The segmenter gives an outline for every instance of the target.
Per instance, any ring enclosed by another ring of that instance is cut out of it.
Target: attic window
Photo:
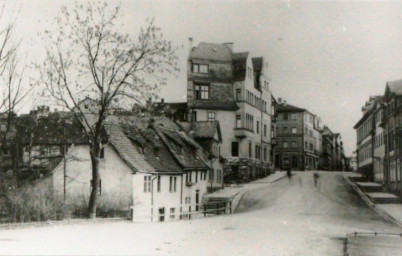
[[[209,99],[209,85],[205,84],[195,84],[195,95],[196,99],[207,100]]]
[[[84,108],[85,106],[85,109],[87,109],[89,108],[88,104],[85,104]]]
[[[207,64],[193,64],[193,72],[195,73],[208,74],[208,70],[209,68]]]

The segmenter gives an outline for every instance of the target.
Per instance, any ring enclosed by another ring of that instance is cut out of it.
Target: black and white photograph
[[[402,256],[402,1],[289,0],[0,0],[0,255],[256,256]]]

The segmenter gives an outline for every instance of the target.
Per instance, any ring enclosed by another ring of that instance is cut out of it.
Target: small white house
[[[105,130],[108,135],[109,142],[103,149],[99,167],[100,181],[98,196],[98,215],[116,213],[124,213],[133,217],[133,221],[163,221],[190,218],[201,211],[202,199],[207,190],[208,165],[199,155],[200,146],[189,136],[183,132],[154,124],[140,127],[133,124],[139,121],[132,117],[111,118],[105,125]],[[64,198],[67,205],[79,209],[87,205],[91,189],[91,164],[88,144],[71,145],[65,158],[56,166],[47,179],[51,179],[52,188],[57,198]]]

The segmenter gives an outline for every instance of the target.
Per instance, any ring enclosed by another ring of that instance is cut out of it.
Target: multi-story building
[[[387,82],[385,92],[383,98],[384,103],[383,116],[383,121],[381,125],[383,128],[385,149],[384,166],[384,175],[383,177],[386,188],[390,191],[402,196],[402,170],[401,166],[402,160],[402,121],[402,80]]]
[[[276,125],[276,134],[278,145],[275,152],[275,160],[276,166],[282,169],[290,168],[303,170],[308,169],[317,169],[320,162],[320,151],[322,147],[320,144],[320,131],[318,119],[311,113],[305,109],[290,105],[278,98],[278,104],[276,110],[278,114]]]
[[[333,170],[333,149],[334,151],[333,140],[334,135],[333,133],[328,126],[324,126],[322,133],[322,149],[323,147],[322,159],[323,169],[328,171]]]
[[[222,138],[221,155],[226,159],[225,172],[229,178],[244,180],[251,179],[267,174],[272,161],[271,156],[272,145],[271,141],[272,115],[272,97],[269,87],[269,80],[267,70],[268,66],[266,58],[252,58],[249,52],[234,53],[233,48],[233,43],[216,44],[203,42],[192,48],[192,38],[189,39],[190,49],[188,60],[187,91],[188,120],[192,123],[218,120],[222,131]]]
[[[362,111],[363,115],[354,127],[357,133],[357,147],[356,151],[357,155],[357,165],[358,171],[365,177],[370,180],[374,180],[374,168],[375,158],[374,154],[375,148],[375,138],[376,134],[380,134],[383,132],[379,131],[377,133],[376,129],[378,126],[376,121],[376,117],[378,107],[382,100],[382,96],[371,96],[364,106],[362,107]],[[381,154],[378,150],[377,150],[377,154]]]
[[[384,130],[381,126],[382,121],[384,113],[384,104],[379,101],[375,105],[372,114],[374,118],[373,120],[374,124],[373,153],[373,162],[374,160],[373,169],[373,177],[375,182],[384,183],[384,163],[385,151],[384,134]]]

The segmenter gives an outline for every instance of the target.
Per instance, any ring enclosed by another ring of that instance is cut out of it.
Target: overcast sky
[[[250,51],[253,56],[267,56],[270,69],[271,91],[276,98],[282,97],[290,104],[305,108],[318,115],[335,132],[340,132],[343,138],[346,154],[350,155],[355,148],[356,135],[353,126],[361,116],[361,108],[370,95],[383,95],[386,81],[402,79],[402,2],[315,2],[269,1],[197,1],[122,1],[121,22],[125,25],[120,29],[130,33],[136,33],[147,17],[155,17],[156,24],[161,27],[166,37],[179,47],[182,71],[177,78],[171,78],[166,88],[162,90],[161,95],[167,101],[185,101],[186,89],[186,74],[185,65],[188,49],[188,37],[194,37],[194,46],[202,41],[221,43],[226,42],[234,42],[234,51]],[[42,46],[36,42],[36,33],[47,28],[53,17],[59,14],[61,4],[72,5],[73,1],[38,0],[22,1],[22,7],[18,20],[17,35],[24,40],[23,47],[28,53],[37,53]]]

